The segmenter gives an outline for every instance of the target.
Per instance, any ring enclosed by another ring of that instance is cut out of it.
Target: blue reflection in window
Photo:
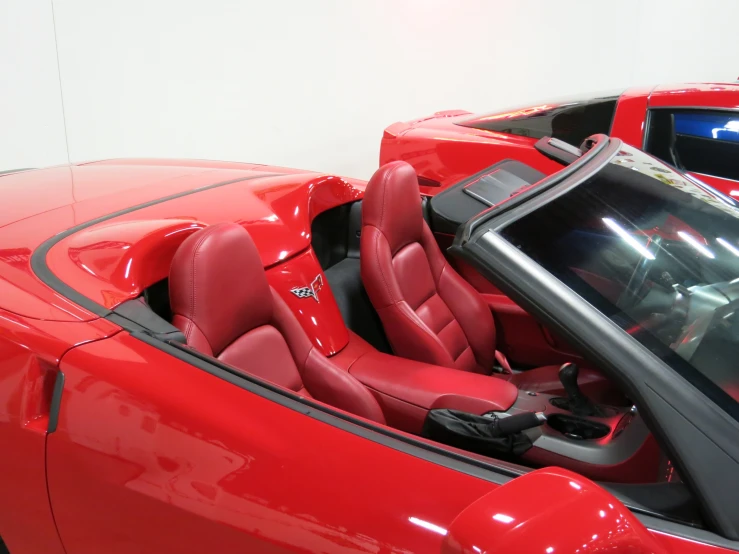
[[[711,113],[675,113],[674,118],[676,134],[687,135],[697,137],[710,138],[733,142],[739,142],[739,115]]]

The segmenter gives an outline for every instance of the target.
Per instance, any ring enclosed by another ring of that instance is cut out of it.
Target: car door
[[[473,475],[474,470],[457,471],[430,461],[439,456],[417,448],[412,456],[400,451],[408,445],[396,438],[383,445],[382,436],[335,416],[317,417],[324,413],[257,386],[267,398],[238,386],[248,382],[227,372],[208,372],[123,332],[110,339],[82,345],[65,355],[60,366],[65,378],[57,428],[47,439],[48,484],[55,520],[67,554],[129,554],[231,552],[438,552],[446,529],[460,511],[498,485]]]

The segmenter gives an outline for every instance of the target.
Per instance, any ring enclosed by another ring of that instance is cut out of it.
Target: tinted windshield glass
[[[618,96],[607,96],[542,104],[474,118],[458,124],[463,126],[535,138],[553,137],[578,147],[586,138],[594,134],[609,134]]]
[[[730,200],[725,200],[697,186],[652,157],[626,147],[597,174],[579,186],[502,229],[500,234],[556,276],[674,368],[716,400],[732,402],[720,389],[739,400],[739,245],[739,211]]]

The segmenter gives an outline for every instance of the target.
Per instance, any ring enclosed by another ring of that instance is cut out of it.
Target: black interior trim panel
[[[457,183],[432,198],[429,202],[430,225],[433,231],[451,235],[455,234],[459,226],[486,209],[510,197],[511,193],[525,186],[533,184],[544,178],[545,174],[523,163],[513,160],[503,160]]]

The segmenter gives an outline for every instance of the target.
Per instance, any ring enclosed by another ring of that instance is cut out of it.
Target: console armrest
[[[518,392],[516,387],[502,378],[466,372],[461,370],[432,365],[390,355],[375,351],[371,351],[362,356],[351,365],[349,372],[367,387],[379,393],[426,410],[441,408],[450,408],[480,415],[490,411],[504,411],[510,408],[516,400]]]

